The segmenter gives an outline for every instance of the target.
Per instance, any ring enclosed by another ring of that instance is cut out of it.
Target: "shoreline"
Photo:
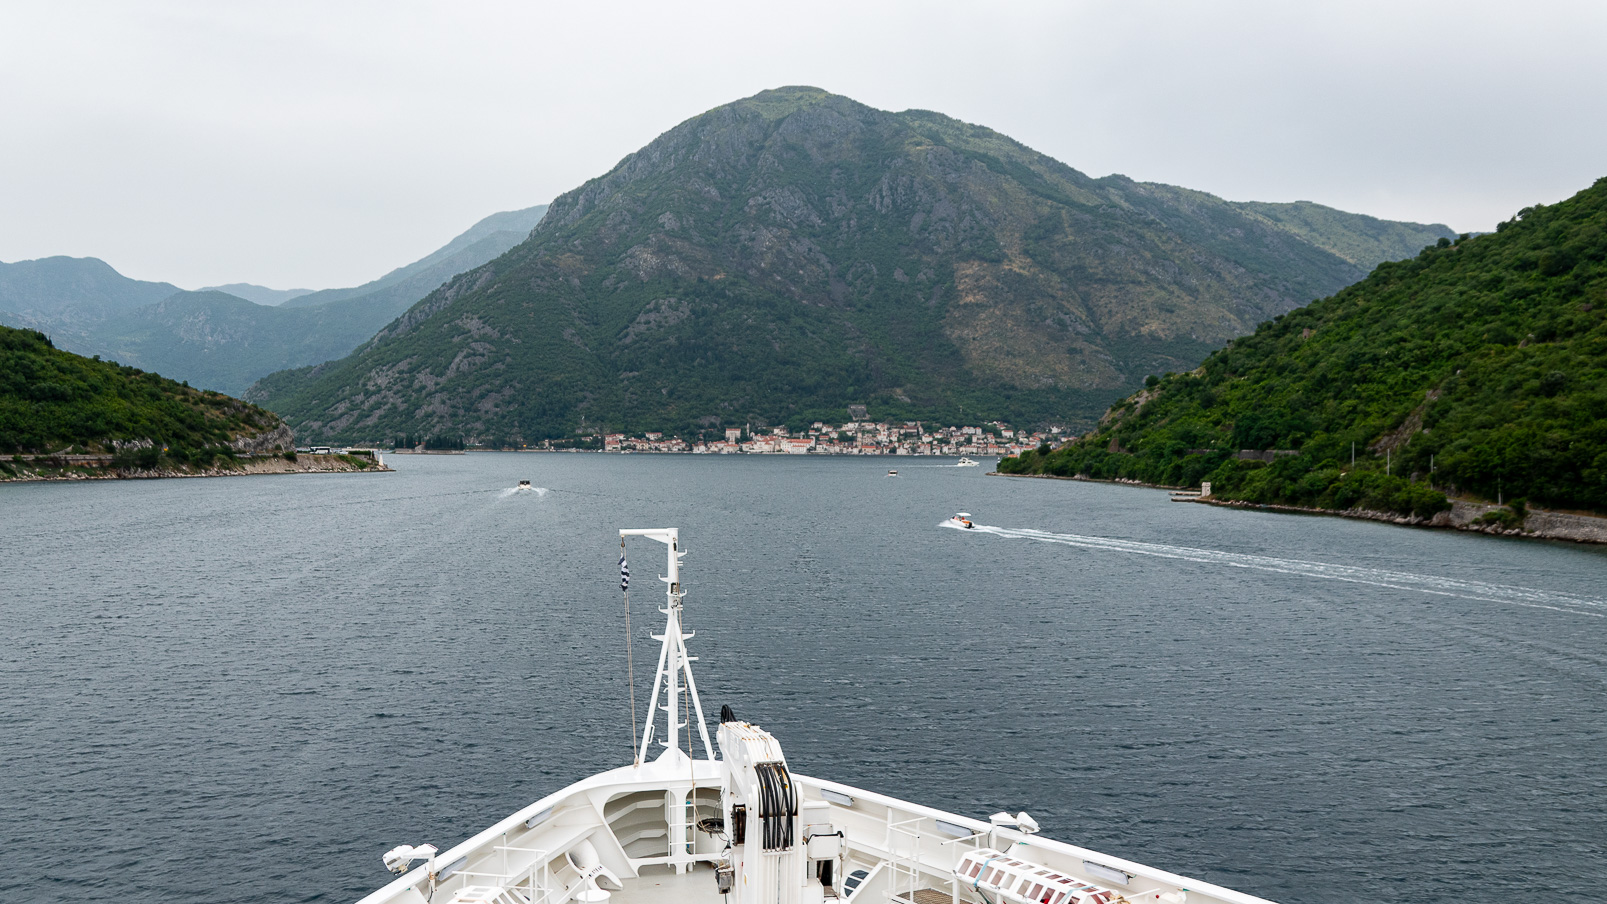
[[[366,473],[395,472],[380,461],[366,467],[337,455],[301,453],[294,462],[277,455],[238,459],[232,467],[211,467],[200,469],[159,468],[146,471],[122,471],[104,467],[70,463],[59,467],[47,467],[31,472],[27,463],[7,459],[5,463],[20,472],[13,476],[0,475],[0,483],[71,482],[94,480],[142,480],[180,478],[199,478],[327,473]]]
[[[1581,514],[1529,507],[1521,528],[1504,528],[1497,524],[1474,524],[1477,519],[1492,512],[1511,511],[1507,506],[1462,499],[1451,499],[1452,509],[1427,518],[1366,509],[1336,510],[1292,505],[1260,503],[1204,497],[1174,497],[1170,501],[1203,504],[1227,508],[1262,510],[1280,513],[1338,517],[1373,521],[1411,527],[1451,530],[1517,538],[1555,540],[1586,544],[1607,545],[1607,517]],[[1111,484],[1176,491],[1194,488],[1150,484],[1134,480],[1036,474],[1005,474],[995,471],[988,475]]]

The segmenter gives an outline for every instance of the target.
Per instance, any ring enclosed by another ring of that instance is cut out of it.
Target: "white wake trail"
[[[1239,553],[1052,532],[1030,529],[977,525],[974,531],[1002,537],[1181,560],[1204,564],[1244,568],[1470,599],[1539,608],[1596,618],[1607,618],[1607,600],[1588,599],[1537,589],[1428,575],[1422,575],[1365,567],[1306,561]]]
[[[517,494],[528,493],[532,493],[538,498],[544,497],[550,492],[549,488],[543,487],[514,487],[512,488],[506,488],[500,491],[498,497],[504,499]]]

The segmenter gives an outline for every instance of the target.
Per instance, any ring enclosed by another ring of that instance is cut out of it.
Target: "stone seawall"
[[[1607,544],[1607,518],[1530,508],[1520,527],[1510,527],[1498,522],[1481,524],[1476,522],[1486,514],[1511,511],[1506,506],[1452,499],[1452,509],[1426,518],[1365,509],[1333,510],[1297,506],[1265,504],[1201,497],[1174,500],[1229,507],[1306,514],[1327,515],[1385,522],[1399,525],[1449,529],[1505,536]]]
[[[1545,510],[1529,507],[1519,529],[1504,529],[1491,525],[1479,525],[1472,523],[1490,512],[1511,511],[1506,506],[1453,499],[1453,510],[1436,515],[1434,526],[1439,526],[1516,536],[1531,536],[1596,543],[1607,543],[1607,518],[1585,514]]]

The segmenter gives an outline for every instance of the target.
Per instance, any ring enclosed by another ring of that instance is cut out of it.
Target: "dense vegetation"
[[[49,339],[37,331],[0,327],[0,454],[116,452],[122,465],[149,469],[163,463],[204,466],[235,453],[230,443],[243,435],[258,435],[283,427],[272,413],[216,392],[201,391],[136,368],[85,358],[53,348]],[[9,476],[13,466],[0,461],[0,475]]]
[[[1408,261],[1382,264],[1363,282],[1268,323],[1210,356],[1197,371],[1149,379],[1146,389],[1114,407],[1095,432],[1054,452],[1027,454],[1001,463],[1001,471],[1130,479],[1166,485],[1193,485],[1208,479],[1219,497],[1337,509],[1360,507],[1424,515],[1447,506],[1443,492],[1607,512],[1607,185],[1607,178],[1563,203],[1527,208],[1492,234],[1440,242]],[[1269,462],[1236,459],[1239,450],[1294,450]]]
[[[606,174],[557,199],[531,239],[494,262],[451,280],[345,360],[265,377],[247,396],[281,413],[304,435],[327,441],[373,440],[402,433],[460,435],[493,444],[577,437],[577,432],[665,430],[685,436],[733,425],[773,426],[844,420],[848,404],[869,404],[871,417],[977,424],[997,417],[1017,424],[1086,423],[1151,371],[1192,367],[1211,349],[1265,319],[1353,282],[1384,257],[1409,255],[1449,230],[1374,220],[1311,205],[1237,205],[1206,194],[1114,176],[1095,180],[990,130],[924,111],[882,112],[817,89],[788,87],[714,109],[669,131]]]
[[[461,451],[466,449],[466,444],[461,437],[441,436],[432,435],[425,437],[407,434],[403,434],[393,438],[391,442],[392,448],[408,449],[422,446],[426,451]]]

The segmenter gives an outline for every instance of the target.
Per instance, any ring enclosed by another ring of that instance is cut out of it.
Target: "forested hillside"
[[[202,466],[246,448],[253,451],[293,450],[292,435],[279,418],[267,411],[216,392],[201,391],[135,368],[87,358],[56,349],[41,332],[0,327],[0,453],[115,453],[132,467],[151,469],[161,463]],[[9,476],[14,468],[0,457],[0,476]]]
[[[1167,485],[1194,485],[1209,479],[1218,497],[1339,509],[1358,507],[1427,514],[1446,506],[1444,492],[1607,512],[1607,183],[1607,178],[1563,203],[1527,208],[1492,234],[1438,243],[1411,260],[1380,265],[1365,280],[1325,299],[1261,325],[1253,335],[1231,342],[1192,372],[1153,377],[1145,389],[1114,407],[1094,433],[1049,454],[1032,453],[1000,463],[1000,471],[1131,479]],[[1286,450],[1268,462],[1235,459],[1240,450]]]

